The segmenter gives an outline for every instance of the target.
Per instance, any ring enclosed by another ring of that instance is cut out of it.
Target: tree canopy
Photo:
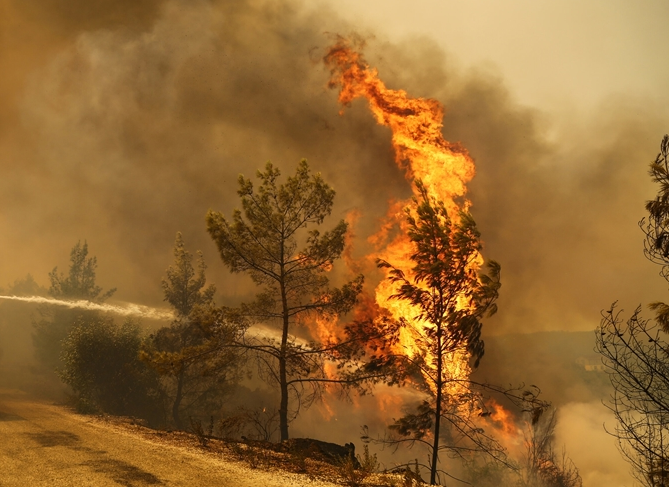
[[[70,252],[70,263],[67,275],[59,271],[57,266],[49,273],[50,284],[49,293],[54,298],[70,300],[86,300],[100,304],[113,295],[116,289],[111,289],[105,292],[97,284],[96,279],[97,259],[93,256],[89,257],[88,245],[79,241],[73,247]],[[65,309],[46,305],[39,308],[40,318],[34,324],[33,341],[37,358],[46,369],[52,371],[61,365],[61,344],[68,335],[75,322],[92,321],[98,320],[100,315],[97,311],[78,309]]]
[[[205,404],[221,402],[230,386],[236,380],[238,367],[238,354],[226,345],[244,329],[225,319],[214,328],[209,317],[215,308],[214,301],[215,285],[206,286],[205,265],[201,252],[197,253],[197,271],[193,265],[193,255],[186,249],[181,233],[177,233],[174,248],[174,262],[168,268],[162,282],[164,300],[170,303],[175,313],[175,319],[169,326],[163,327],[146,339],[140,356],[162,376],[164,389],[170,403],[169,407],[174,424],[179,430],[183,428],[182,411],[193,411]],[[210,410],[217,408],[208,404]]]
[[[97,285],[96,278],[97,258],[93,256],[88,258],[88,246],[86,241],[83,244],[79,242],[71,249],[70,256],[70,265],[67,275],[58,272],[58,267],[55,267],[49,274],[50,283],[49,294],[55,298],[76,299],[82,299],[94,302],[103,302],[114,294],[116,290],[115,288],[109,290],[103,293],[101,287]]]
[[[280,395],[279,416],[281,440],[288,439],[288,422],[295,417],[300,408],[319,395],[322,385],[328,383],[351,384],[350,378],[334,378],[325,372],[325,361],[341,359],[342,343],[322,343],[304,338],[304,325],[311,319],[337,317],[351,310],[362,288],[363,279],[361,275],[337,288],[329,286],[328,273],[344,249],[347,224],[343,219],[323,233],[317,228],[331,214],[335,192],[318,173],[312,175],[306,160],[301,160],[294,176],[289,176],[283,184],[279,184],[280,170],[268,162],[263,171],[257,171],[258,187],[241,174],[238,181],[242,210],[235,210],[229,220],[220,212],[208,211],[206,227],[217,246],[224,264],[234,273],[246,272],[261,289],[255,300],[242,306],[241,313],[254,320],[278,326],[278,335],[247,335],[241,345],[257,354],[260,373],[264,378],[278,386]],[[292,415],[288,406],[292,400]]]
[[[626,320],[614,302],[609,310],[603,312],[601,322],[595,333],[596,349],[602,357],[603,364],[609,376],[613,391],[606,404],[617,420],[616,428],[607,430],[617,439],[621,451],[632,467],[634,476],[644,485],[651,487],[668,485],[669,475],[669,348],[665,333],[669,332],[669,305],[663,302],[653,302],[649,306],[655,313],[655,320],[643,319],[640,305]],[[669,282],[669,135],[664,135],[660,145],[660,151],[650,166],[650,176],[659,186],[656,197],[645,204],[650,215],[639,223],[645,235],[644,252],[647,258],[661,267],[660,274]]]

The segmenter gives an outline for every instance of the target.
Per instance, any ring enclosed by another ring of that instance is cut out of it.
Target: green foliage
[[[215,292],[215,285],[210,285],[205,288],[206,280],[205,272],[206,268],[202,254],[198,250],[197,272],[192,263],[193,257],[185,248],[182,236],[178,231],[174,248],[174,264],[168,267],[165,278],[161,281],[164,294],[164,300],[170,303],[177,315],[178,321],[182,321],[189,316],[194,306],[199,305],[206,305],[212,303]]]
[[[163,388],[169,400],[172,419],[177,428],[183,429],[182,418],[184,414],[191,416],[207,415],[220,408],[228,391],[237,379],[241,357],[230,345],[243,332],[244,326],[238,321],[230,320],[214,306],[213,298],[216,288],[211,284],[206,289],[205,264],[202,255],[198,252],[197,272],[193,267],[191,254],[186,250],[181,234],[177,233],[174,250],[174,264],[168,268],[162,283],[165,298],[173,307],[176,317],[170,326],[161,328],[145,342],[140,357],[161,375]]]
[[[104,412],[112,414],[142,417],[154,422],[160,419],[161,403],[158,390],[158,378],[138,357],[142,340],[138,324],[130,319],[119,326],[107,317],[77,322],[64,342],[62,356],[63,367],[58,372],[62,380],[73,389],[79,410]]]
[[[85,300],[97,303],[101,303],[114,294],[115,288],[103,293],[101,288],[96,283],[97,258],[88,256],[88,247],[86,242],[77,242],[70,252],[70,267],[67,275],[58,272],[57,266],[49,273],[50,283],[49,294],[55,298],[69,300]],[[94,321],[101,315],[95,311],[76,309],[66,309],[46,305],[39,308],[40,319],[35,322],[33,340],[37,360],[48,370],[53,370],[61,365],[60,358],[62,341],[67,337],[75,322]]]
[[[320,174],[311,174],[304,159],[298,166],[296,173],[283,184],[277,183],[281,172],[268,162],[264,171],[256,173],[260,183],[257,189],[249,179],[240,176],[238,182],[243,211],[235,210],[230,221],[218,212],[210,211],[207,216],[207,228],[219,251],[223,261],[231,271],[247,273],[262,289],[253,303],[242,305],[242,314],[262,322],[279,324],[280,339],[264,336],[246,337],[242,346],[255,352],[259,358],[261,376],[280,389],[280,435],[282,440],[288,439],[289,397],[294,403],[293,411],[297,411],[319,395],[321,384],[328,380],[324,368],[325,359],[335,359],[334,347],[312,342],[306,346],[296,343],[294,327],[310,315],[333,316],[349,312],[362,289],[362,275],[338,289],[330,289],[327,273],[343,252],[347,225],[343,220],[324,233],[313,227],[322,224],[331,213],[335,192],[323,180]],[[308,393],[303,389],[312,386]]]
[[[40,365],[49,373],[62,366],[61,358],[62,344],[72,329],[76,321],[93,321],[99,318],[100,314],[94,311],[86,310],[55,308],[55,306],[41,306],[38,310],[40,317],[34,324],[33,344],[35,348],[35,355]]]
[[[315,228],[303,235],[301,231],[312,225],[320,225],[331,212],[335,192],[323,180],[319,174],[310,175],[308,164],[302,160],[295,175],[282,185],[276,183],[281,172],[268,162],[264,171],[256,174],[262,183],[256,192],[250,180],[240,176],[238,193],[242,200],[243,213],[239,209],[233,212],[232,221],[228,221],[221,213],[210,211],[207,216],[208,231],[216,243],[223,261],[232,272],[246,272],[258,285],[265,286],[257,301],[246,307],[248,313],[262,320],[278,319],[282,320],[300,313],[312,311],[339,315],[351,309],[361,289],[361,277],[338,289],[329,289],[326,274],[343,251],[347,224],[342,220],[332,230],[322,234]],[[306,245],[298,250],[300,238],[305,240]]]
[[[230,392],[238,381],[244,360],[237,349],[229,345],[239,339],[245,328],[245,323],[228,319],[224,310],[214,308],[196,306],[191,313],[188,321],[174,323],[168,327],[164,327],[144,341],[140,355],[141,359],[160,375],[162,387],[170,404],[172,420],[177,428],[183,428],[182,416],[208,416],[211,412],[220,410]]]
[[[117,289],[114,288],[102,294],[102,288],[96,285],[96,275],[97,261],[96,257],[88,257],[88,247],[86,242],[77,242],[70,252],[70,267],[67,275],[58,272],[57,266],[49,274],[51,285],[48,293],[55,298],[74,299],[81,299],[99,303],[104,301],[113,295]]]

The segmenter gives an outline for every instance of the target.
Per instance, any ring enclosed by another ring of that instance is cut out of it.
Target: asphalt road
[[[288,473],[263,471],[180,447],[156,443],[138,435],[116,429],[92,418],[75,414],[63,407],[34,400],[21,391],[0,389],[0,487],[63,486],[210,486],[243,487],[327,486],[331,485]]]

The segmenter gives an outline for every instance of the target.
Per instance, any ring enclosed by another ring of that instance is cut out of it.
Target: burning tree
[[[243,211],[235,210],[230,221],[218,212],[210,211],[207,216],[208,231],[218,247],[222,260],[232,272],[245,272],[263,289],[254,302],[241,306],[241,314],[262,323],[276,324],[279,329],[247,335],[235,345],[256,354],[260,375],[269,382],[277,385],[280,393],[279,417],[281,441],[288,439],[288,425],[302,406],[308,405],[321,394],[325,385],[359,386],[366,381],[381,379],[385,374],[378,366],[381,360],[361,362],[365,342],[380,334],[362,325],[347,327],[341,340],[335,336],[319,342],[297,337],[299,332],[306,336],[304,328],[310,318],[331,319],[351,311],[362,289],[363,277],[359,276],[339,288],[330,288],[327,273],[344,250],[347,223],[342,220],[331,230],[321,234],[314,226],[320,225],[331,212],[335,191],[317,174],[311,175],[307,162],[302,160],[295,174],[283,184],[277,183],[281,172],[270,163],[256,174],[261,183],[256,191],[250,179],[240,176],[238,193],[241,198]]]
[[[379,308],[404,325],[400,330],[398,343],[391,346],[391,351],[399,361],[404,356],[418,371],[416,379],[426,398],[415,411],[393,424],[397,442],[421,442],[431,449],[431,482],[436,482],[440,450],[459,455],[472,450],[483,450],[504,462],[504,450],[494,439],[482,432],[482,418],[487,415],[483,392],[504,396],[515,405],[527,410],[546,405],[537,398],[538,390],[505,389],[494,385],[473,383],[468,376],[483,354],[483,344],[480,339],[481,319],[485,314],[494,312],[499,284],[499,265],[490,261],[487,273],[480,272],[484,262],[480,252],[479,234],[468,210],[471,204],[466,200],[467,184],[475,175],[474,163],[464,146],[445,140],[442,133],[444,108],[436,99],[410,97],[406,91],[389,89],[358,51],[365,43],[340,37],[327,51],[323,59],[331,74],[329,87],[339,89],[339,102],[346,106],[357,98],[365,98],[377,122],[391,129],[396,164],[403,170],[414,194],[413,200],[391,202],[386,220],[379,231],[369,239],[376,246],[375,253],[386,276],[375,289],[375,301]],[[450,437],[448,442],[441,441],[447,432]]]
[[[651,303],[650,308],[656,311],[655,322],[641,318],[641,307],[637,308],[630,318],[624,320],[614,304],[609,310],[603,313],[600,325],[596,331],[596,349],[601,355],[613,387],[613,392],[607,405],[619,423],[611,434],[617,438],[621,452],[631,464],[636,478],[649,487],[669,486],[669,343],[666,339],[666,334],[669,330],[669,305],[661,302]],[[661,143],[660,151],[650,168],[651,178],[661,186],[655,199],[647,202],[646,207],[649,213],[649,220],[643,219],[640,225],[645,234],[644,253],[649,260],[661,266],[661,275],[669,281],[669,136],[665,135]]]
[[[415,323],[411,327],[415,348],[409,352],[408,359],[419,372],[416,378],[417,385],[426,397],[413,412],[397,420],[390,428],[403,440],[424,443],[431,449],[430,483],[435,485],[438,475],[439,454],[443,451],[458,454],[462,451],[474,448],[492,452],[501,452],[501,447],[482,432],[476,420],[480,415],[479,396],[472,391],[467,383],[468,373],[460,367],[471,359],[475,367],[483,354],[483,343],[480,338],[481,318],[496,311],[495,301],[498,295],[500,268],[494,260],[488,263],[488,274],[479,272],[481,244],[474,220],[468,213],[460,212],[455,219],[450,216],[443,203],[429,196],[424,185],[416,181],[419,198],[414,199],[415,211],[411,208],[406,209],[408,236],[414,247],[410,259],[415,263],[409,273],[379,258],[378,267],[389,269],[388,279],[397,287],[391,298],[408,302],[410,306],[401,321]],[[444,436],[452,438],[448,443],[439,443]]]

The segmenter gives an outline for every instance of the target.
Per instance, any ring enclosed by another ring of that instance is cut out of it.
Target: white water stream
[[[0,299],[42,304],[47,304],[81,309],[94,310],[113,313],[124,316],[133,316],[159,320],[171,320],[175,317],[172,312],[168,310],[149,307],[147,306],[130,303],[123,305],[115,305],[99,303],[95,303],[84,300],[63,300],[40,296],[10,296],[0,295]]]

